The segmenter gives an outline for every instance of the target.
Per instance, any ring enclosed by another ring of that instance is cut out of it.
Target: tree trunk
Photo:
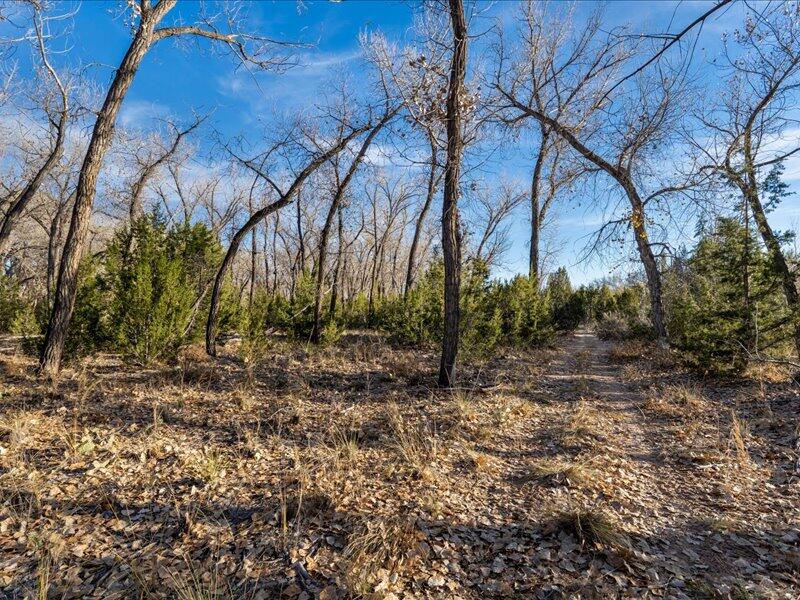
[[[9,208],[0,224],[0,258],[5,256],[8,250],[11,233],[16,222],[38,191],[46,175],[58,160],[62,152],[66,133],[68,112],[66,106],[61,113],[56,135],[56,140],[54,145],[43,164]]]
[[[339,292],[340,282],[340,275],[342,267],[344,229],[343,224],[342,207],[340,203],[337,213],[337,236],[338,242],[336,263],[334,268],[330,301],[329,308],[329,314],[331,318],[335,317]]]
[[[800,295],[797,288],[796,279],[789,266],[788,262],[768,221],[756,188],[748,188],[747,199],[753,214],[753,218],[758,228],[763,241],[769,253],[775,273],[780,277],[787,304],[793,316],[793,334],[795,347],[799,357],[800,355],[800,308]]]
[[[447,160],[445,166],[442,227],[442,244],[444,263],[444,327],[438,385],[447,388],[452,387],[455,382],[455,371],[459,337],[461,258],[461,236],[458,207],[461,160],[463,151],[461,101],[466,73],[467,47],[467,28],[462,0],[449,0],[453,37],[453,52],[447,101]]]
[[[251,249],[250,272],[250,276],[248,296],[248,308],[249,318],[252,319],[253,308],[256,282],[257,260],[257,243],[256,236],[257,230],[255,227],[251,233]]]
[[[225,276],[234,259],[240,245],[245,236],[262,220],[272,213],[287,205],[291,200],[291,196],[285,196],[279,200],[253,213],[246,223],[234,234],[215,278],[210,303],[209,314],[206,327],[206,350],[209,355],[216,356],[216,333],[220,296]]]
[[[111,144],[117,115],[141,62],[152,43],[155,26],[175,5],[177,0],[161,0],[148,15],[144,15],[137,31],[119,67],[98,115],[79,176],[75,204],[60,263],[53,306],[40,358],[40,371],[52,375],[59,371],[68,328],[72,316],[78,284],[78,272],[91,217],[98,176],[104,156]]]
[[[301,276],[305,273],[306,267],[306,256],[304,240],[304,233],[302,227],[302,215],[301,208],[300,191],[298,191],[298,201],[296,204],[296,226],[298,238],[298,253],[297,262],[299,266],[299,271]]]
[[[54,289],[53,284],[54,283],[58,252],[59,241],[61,236],[63,218],[69,202],[59,205],[51,223],[48,242],[46,284],[47,292],[46,297],[48,309],[52,302]]]
[[[437,151],[436,140],[433,132],[429,131],[428,136],[431,151],[430,170],[425,201],[416,222],[408,259],[407,270],[404,291],[404,295],[407,295],[413,286],[416,266],[416,256],[418,249],[419,241],[426,217],[436,192],[438,162],[437,161]]]
[[[632,208],[630,221],[634,234],[640,258],[644,268],[650,297],[652,323],[657,340],[660,345],[667,345],[667,333],[662,298],[662,285],[661,276],[651,247],[646,229],[644,205],[632,181],[628,177],[623,177],[620,182],[625,190]]]
[[[739,185],[743,192],[752,212],[754,220],[764,243],[769,253],[776,274],[780,277],[787,305],[792,314],[793,320],[793,335],[796,352],[800,358],[800,295],[797,288],[796,277],[792,272],[778,240],[775,235],[769,223],[758,193],[758,186],[752,148],[752,135],[749,129],[745,131],[743,147],[746,182],[738,178]]]
[[[610,163],[601,156],[591,150],[579,140],[573,132],[551,117],[534,108],[524,106],[514,101],[506,94],[516,107],[546,125],[554,132],[569,143],[578,153],[614,178],[625,191],[632,208],[630,222],[633,229],[639,255],[645,271],[651,302],[651,316],[654,332],[660,345],[667,345],[667,337],[661,291],[661,277],[650,244],[646,228],[645,207],[629,174]]]
[[[542,127],[542,136],[540,148],[535,163],[531,181],[531,191],[530,195],[531,203],[531,230],[529,264],[529,277],[538,283],[540,275],[540,238],[542,223],[542,215],[540,193],[542,168],[546,158],[547,148],[547,143],[549,134],[546,129]]]

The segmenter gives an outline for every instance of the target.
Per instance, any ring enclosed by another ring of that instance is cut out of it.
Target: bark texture
[[[456,362],[458,347],[460,314],[461,240],[458,206],[461,162],[463,149],[461,100],[464,94],[467,54],[467,25],[462,0],[449,0],[453,40],[453,51],[447,100],[447,158],[445,167],[442,226],[442,244],[444,263],[444,327],[438,385],[447,388],[454,386],[456,375]]]

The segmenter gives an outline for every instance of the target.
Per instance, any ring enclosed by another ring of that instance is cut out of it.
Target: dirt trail
[[[583,330],[561,340],[560,349],[544,375],[542,386],[553,397],[571,400],[572,418],[581,422],[595,438],[591,450],[581,450],[577,457],[597,466],[613,485],[594,502],[607,509],[631,536],[649,582],[656,587],[662,584],[678,596],[687,590],[690,597],[704,592],[705,581],[715,581],[717,590],[734,594],[745,591],[745,583],[766,597],[793,597],[798,588],[775,584],[774,579],[797,583],[798,555],[794,546],[798,514],[796,485],[773,486],[768,480],[772,467],[755,458],[750,465],[736,465],[729,425],[723,423],[729,409],[716,404],[695,414],[664,415],[655,411],[650,403],[664,397],[669,374],[648,378],[645,365],[632,361],[627,369],[613,355],[613,345]],[[713,449],[716,454],[706,462],[690,458],[698,448]],[[754,445],[761,441],[755,434],[745,441]]]

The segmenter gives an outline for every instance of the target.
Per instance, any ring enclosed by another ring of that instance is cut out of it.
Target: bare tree
[[[143,196],[148,183],[158,170],[162,166],[175,156],[183,139],[199,127],[204,118],[196,118],[187,128],[179,129],[174,123],[169,123],[169,127],[173,130],[171,140],[166,147],[158,148],[156,152],[148,152],[146,156],[142,156],[137,153],[135,157],[138,167],[136,176],[131,187],[129,203],[129,218],[132,222],[144,214]],[[175,178],[174,171],[171,171]]]
[[[40,358],[40,371],[53,375],[59,371],[68,328],[73,312],[78,282],[78,270],[89,226],[96,189],[103,158],[112,142],[115,124],[121,105],[146,54],[155,43],[170,38],[185,36],[209,39],[223,44],[240,59],[264,68],[286,65],[286,58],[276,54],[275,49],[279,44],[273,40],[247,35],[237,31],[220,31],[217,21],[235,24],[233,20],[211,19],[193,25],[162,25],[162,21],[177,4],[177,0],[160,0],[155,4],[150,0],[141,0],[130,5],[136,22],[133,38],[108,90],[104,103],[98,113],[78,180],[76,198],[69,229],[61,258],[54,302]]]
[[[465,98],[465,85],[468,35],[465,12],[462,0],[449,0],[452,34],[452,58],[446,110],[447,150],[445,167],[442,226],[442,244],[444,263],[444,327],[438,385],[447,388],[455,384],[455,371],[459,337],[461,261],[461,236],[458,207],[461,165],[463,149],[462,122],[462,104]]]
[[[46,93],[43,102],[44,111],[50,126],[52,141],[44,160],[28,182],[10,203],[0,223],[0,257],[6,256],[12,229],[38,191],[47,175],[58,161],[64,149],[70,115],[69,97],[68,88],[50,62],[45,42],[48,35],[46,30],[48,19],[42,15],[41,7],[37,4],[33,4],[33,38],[37,48],[43,69],[55,87],[57,100],[53,102],[52,94]]]
[[[410,47],[400,50],[388,43],[384,37],[375,34],[370,38],[368,46],[372,60],[380,71],[388,75],[393,91],[404,104],[408,121],[423,134],[429,157],[425,165],[428,170],[426,182],[426,193],[416,219],[408,254],[404,290],[407,295],[413,285],[418,268],[418,255],[420,242],[430,209],[442,179],[443,172],[439,157],[446,144],[443,139],[446,114],[446,102],[448,75],[445,68],[447,47],[446,30],[436,11],[424,11],[417,20],[416,29],[422,34],[421,47]]]
[[[473,205],[470,220],[480,233],[474,251],[474,257],[489,266],[495,265],[507,248],[508,238],[508,230],[507,221],[516,209],[526,198],[525,194],[508,182],[502,182],[497,190],[486,186],[476,186],[475,192],[470,194],[469,201]]]
[[[318,257],[316,265],[316,279],[314,321],[311,337],[312,343],[319,343],[321,339],[323,286],[325,275],[325,265],[327,253],[328,240],[334,217],[337,213],[342,199],[352,179],[365,157],[370,146],[383,127],[400,111],[400,106],[393,108],[388,108],[382,118],[372,127],[352,161],[344,177],[339,179],[337,172],[337,185],[322,228],[320,234],[320,239],[318,247]]]
[[[354,139],[369,129],[371,124],[357,126],[347,126],[339,130],[340,134],[334,142],[326,146],[315,138],[310,139],[316,149],[307,160],[304,168],[298,172],[287,189],[283,190],[269,173],[261,168],[272,153],[284,144],[275,145],[264,155],[255,159],[247,159],[236,157],[240,163],[262,179],[277,196],[277,200],[268,204],[251,215],[241,228],[236,231],[232,238],[228,249],[217,273],[214,283],[206,328],[206,350],[209,355],[216,356],[216,340],[217,320],[222,284],[243,239],[254,227],[268,216],[292,202],[306,180],[320,167],[345,148]]]
[[[359,261],[365,266],[363,271],[366,282],[360,286],[368,288],[368,310],[370,319],[374,318],[376,300],[384,295],[387,265],[391,269],[391,263],[387,264],[387,254],[392,243],[392,236],[396,231],[400,236],[405,224],[403,217],[414,197],[414,191],[407,178],[401,177],[390,178],[389,174],[384,171],[379,171],[373,180],[369,181],[365,187],[365,193],[369,205],[370,219],[366,225],[369,240],[366,250],[366,256]]]
[[[627,224],[633,232],[637,250],[647,278],[653,328],[660,343],[666,344],[667,334],[662,299],[662,282],[650,233],[646,208],[693,187],[690,181],[664,183],[663,169],[658,169],[656,160],[664,158],[664,148],[670,147],[684,113],[687,91],[685,77],[679,68],[660,67],[652,77],[641,71],[624,86],[617,86],[620,71],[634,54],[635,44],[627,43],[628,36],[616,31],[604,34],[599,15],[595,14],[571,39],[569,21],[563,17],[550,19],[541,11],[529,10],[525,18],[542,20],[536,27],[540,31],[550,30],[550,36],[524,38],[518,57],[509,61],[502,37],[499,43],[497,68],[493,84],[499,95],[501,110],[507,123],[518,124],[531,117],[561,138],[584,160],[613,179],[623,191],[630,207],[628,214],[613,225]],[[556,57],[542,73],[537,59],[541,49],[530,46],[529,39],[555,48]],[[641,191],[643,186],[654,189],[649,194]]]
[[[709,162],[706,168],[719,174],[739,191],[754,220],[777,274],[781,280],[786,302],[793,314],[793,334],[796,351],[800,356],[800,295],[797,284],[797,275],[769,221],[762,196],[761,171],[782,161],[800,151],[800,146],[795,139],[786,139],[785,134],[800,123],[796,116],[797,93],[800,88],[800,2],[772,3],[750,8],[743,28],[736,31],[726,45],[723,68],[730,74],[719,94],[721,102],[710,111],[698,114],[702,128],[693,141]]]

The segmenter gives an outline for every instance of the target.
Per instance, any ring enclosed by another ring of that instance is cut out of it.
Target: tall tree
[[[78,179],[75,203],[60,263],[54,301],[40,358],[40,371],[53,375],[59,371],[68,329],[74,307],[77,290],[79,266],[89,227],[102,161],[112,142],[117,117],[125,97],[146,54],[155,43],[169,38],[188,36],[210,39],[225,44],[240,58],[262,67],[269,67],[285,64],[285,60],[273,54],[273,41],[234,32],[220,32],[210,20],[204,24],[160,26],[165,17],[177,5],[177,0],[160,0],[155,4],[150,0],[142,0],[131,4],[137,23],[132,40],[116,72],[96,119]],[[251,52],[246,45],[262,42],[255,52]]]
[[[724,68],[730,73],[718,96],[721,100],[711,111],[697,113],[702,126],[693,143],[709,160],[708,168],[718,173],[741,194],[770,257],[775,272],[781,281],[786,301],[793,314],[793,337],[796,351],[800,357],[800,293],[797,282],[797,272],[781,245],[781,241],[769,220],[761,172],[800,151],[800,146],[791,137],[788,144],[775,144],[796,126],[797,93],[800,88],[800,1],[751,7],[747,15],[745,26],[736,32],[725,49]]]
[[[622,76],[630,84],[619,87],[621,71],[635,54],[635,48],[621,32],[605,33],[600,17],[596,14],[576,33],[571,33],[568,15],[549,18],[543,11],[529,10],[525,18],[538,20],[537,29],[550,32],[547,36],[524,37],[520,51],[509,60],[502,37],[499,44],[497,67],[493,84],[499,96],[500,108],[507,123],[517,125],[531,118],[563,140],[582,159],[598,171],[610,176],[619,186],[630,207],[624,218],[614,222],[615,227],[623,223],[632,229],[638,255],[646,275],[651,307],[651,318],[654,332],[660,343],[667,344],[667,332],[662,297],[662,280],[649,229],[647,207],[693,188],[692,177],[666,181],[664,171],[653,166],[664,157],[664,148],[670,147],[684,112],[687,95],[684,76],[665,67],[652,77],[641,71],[634,77]],[[555,57],[551,60],[539,61],[541,43]],[[539,71],[543,63],[546,71]]]
[[[461,265],[461,235],[458,206],[460,190],[460,175],[463,149],[462,120],[463,101],[466,95],[465,85],[468,35],[465,12],[462,0],[448,0],[452,33],[452,55],[447,100],[446,118],[447,146],[444,180],[442,227],[442,245],[444,264],[444,327],[438,385],[447,388],[452,387],[455,382],[459,333]]]

